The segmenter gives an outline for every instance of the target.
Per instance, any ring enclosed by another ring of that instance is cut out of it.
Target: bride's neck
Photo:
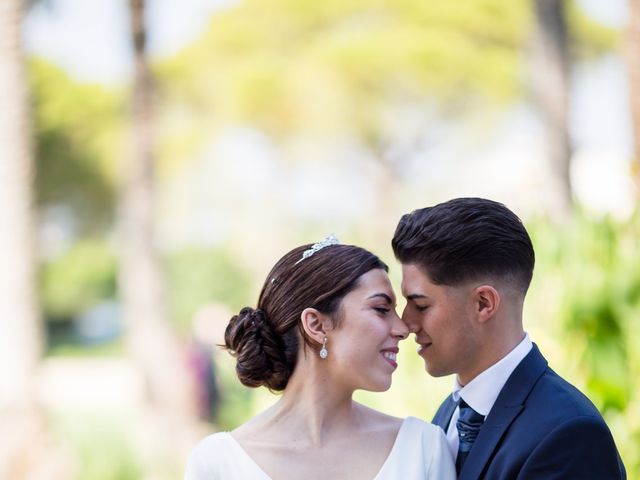
[[[354,425],[358,421],[359,409],[352,399],[353,391],[338,384],[323,374],[323,370],[309,364],[307,368],[299,368],[291,377],[281,399],[273,406],[271,420],[281,425],[286,425],[294,431],[298,432],[311,444],[318,446],[334,435],[339,435]]]

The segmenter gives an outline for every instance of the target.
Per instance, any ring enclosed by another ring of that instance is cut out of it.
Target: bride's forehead
[[[388,275],[383,269],[375,269],[364,274],[359,278],[356,286],[351,293],[355,296],[366,298],[379,294],[387,297],[393,300],[394,294]]]

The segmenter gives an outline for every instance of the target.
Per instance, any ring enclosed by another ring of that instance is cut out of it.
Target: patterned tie
[[[459,437],[459,444],[458,453],[456,459],[456,470],[458,475],[462,469],[463,465],[471,450],[482,425],[484,421],[484,417],[470,407],[464,400],[460,399],[459,408],[460,413],[456,425]]]

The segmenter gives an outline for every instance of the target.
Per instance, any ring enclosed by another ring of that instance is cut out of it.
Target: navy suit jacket
[[[459,480],[485,479],[490,480],[570,479],[626,479],[626,473],[610,431],[596,408],[582,393],[551,370],[535,344],[532,349],[517,367],[507,381],[485,421],[459,475]],[[436,413],[433,423],[442,427],[446,431],[457,403],[449,396]]]

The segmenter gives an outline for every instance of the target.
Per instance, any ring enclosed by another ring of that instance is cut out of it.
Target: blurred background
[[[216,346],[230,316],[244,305],[254,305],[264,277],[280,255],[298,245],[316,241],[333,231],[344,242],[369,248],[389,263],[395,288],[399,288],[399,272],[389,241],[401,214],[457,196],[485,196],[505,203],[523,218],[536,247],[537,266],[526,304],[525,327],[558,372],[589,395],[610,424],[630,477],[640,479],[640,212],[640,1],[636,0],[394,0],[182,0],[0,0],[0,479],[180,479],[188,452],[202,435],[235,427],[278,397],[244,388],[235,380],[233,360]],[[393,415],[430,418],[454,380],[428,378],[410,340],[402,347],[392,389],[382,394],[357,393],[359,400]]]

